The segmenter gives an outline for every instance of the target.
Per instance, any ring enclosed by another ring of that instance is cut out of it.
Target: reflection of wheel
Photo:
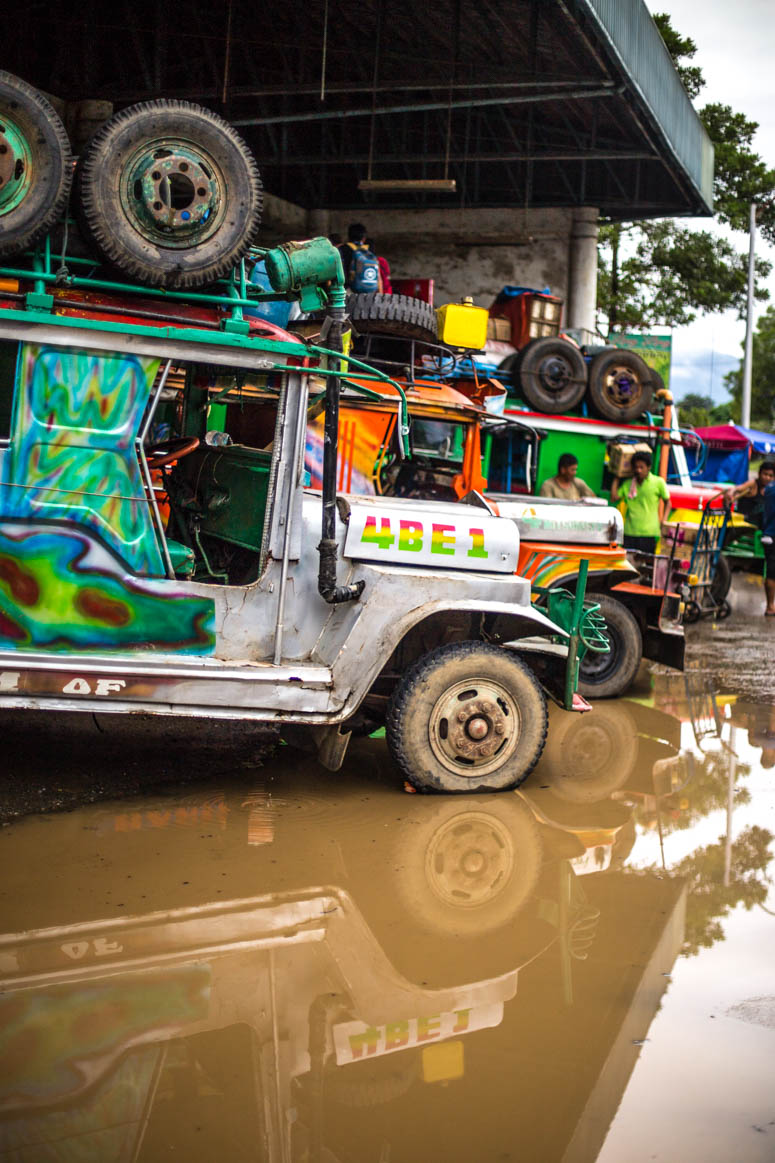
[[[700,620],[701,614],[701,609],[698,603],[693,600],[686,602],[683,619],[685,624],[693,624]]]
[[[716,611],[716,617],[720,620],[724,620],[729,617],[732,611],[730,603],[726,599],[721,602]]]
[[[634,352],[623,349],[601,351],[593,360],[589,369],[589,401],[599,416],[617,422],[629,421],[637,418],[650,407],[652,399],[652,372],[643,360]]]
[[[324,1092],[326,1100],[330,1099],[339,1104],[353,1108],[367,1108],[397,1099],[408,1091],[419,1078],[420,1066],[418,1055],[410,1054],[387,1055],[383,1058],[333,1067],[327,1070],[324,1079]]]
[[[594,600],[600,604],[600,612],[605,619],[610,649],[609,653],[600,653],[587,650],[579,667],[579,693],[585,697],[608,698],[621,694],[627,689],[636,676],[642,656],[642,636],[636,619],[629,609],[611,595],[594,595]]]
[[[519,352],[515,364],[516,377],[525,399],[541,412],[556,414],[562,413],[580,403],[585,391],[587,380],[587,368],[581,351],[570,342],[561,338],[545,337],[532,340]]]
[[[156,469],[166,466],[190,454],[200,446],[200,440],[196,437],[182,437],[159,442],[146,449],[146,458],[149,468]]]
[[[403,831],[396,859],[401,862],[395,885],[403,903],[421,925],[445,936],[483,936],[511,922],[534,891],[540,869],[542,846],[536,821],[522,800],[512,795],[484,801],[474,809],[461,806],[460,801],[423,801],[417,806],[426,810],[420,823]]]
[[[29,84],[0,69],[0,258],[6,258],[30,248],[45,235],[66,210],[72,179],[72,162],[67,135],[59,117],[48,101]]]
[[[605,799],[628,782],[635,766],[638,751],[637,728],[635,717],[624,702],[600,704],[588,715],[563,717],[554,721],[540,770],[554,793],[560,798],[572,803],[590,803]]]
[[[262,204],[261,182],[254,158],[239,134],[216,114],[185,101],[160,100],[136,105],[121,111],[99,129],[82,154],[78,167],[79,219],[82,231],[104,260],[138,281],[160,286],[194,288],[224,277],[246,253],[259,227]]]
[[[519,786],[539,759],[545,741],[547,725],[546,701],[536,679],[521,660],[498,648],[474,640],[443,645],[419,660],[398,683],[387,711],[386,734],[391,754],[410,782],[423,789],[450,792],[497,791]]]
[[[371,332],[394,336],[419,339],[435,343],[437,339],[437,319],[434,309],[427,302],[402,295],[375,293],[358,293],[348,297],[347,310],[357,331],[362,333]]]

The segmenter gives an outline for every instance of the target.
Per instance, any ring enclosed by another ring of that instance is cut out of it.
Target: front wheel
[[[391,755],[411,784],[423,790],[462,793],[509,790],[524,782],[543,751],[547,729],[546,700],[533,674],[519,659],[501,649],[474,640],[441,646],[419,660],[407,673],[395,689],[387,714],[386,735]]]

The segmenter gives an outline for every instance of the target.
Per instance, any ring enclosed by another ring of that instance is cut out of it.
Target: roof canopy
[[[412,0],[305,0],[305,4],[198,0],[118,0],[109,6],[98,0],[60,6],[29,0],[4,12],[4,67],[65,100],[106,99],[119,106],[158,96],[187,98],[213,107],[242,128],[258,156],[268,190],[306,208],[511,206],[524,207],[593,206],[615,219],[711,212],[713,150],[642,0],[438,0],[424,5]]]
[[[775,454],[775,435],[729,423],[725,425],[698,428],[694,429],[708,447],[712,449],[726,449],[730,450],[746,448],[750,445],[755,452],[761,455]]]

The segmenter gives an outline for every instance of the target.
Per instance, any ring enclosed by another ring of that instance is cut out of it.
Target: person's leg
[[[765,614],[768,616],[775,616],[775,547],[766,550],[765,564],[764,585],[766,600],[766,605]]]
[[[655,551],[657,538],[651,537],[635,536],[626,534],[624,536],[624,545],[625,549],[629,549],[644,553],[648,553],[653,554]]]

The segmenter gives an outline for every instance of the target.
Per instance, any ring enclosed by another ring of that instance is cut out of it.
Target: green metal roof
[[[629,88],[640,103],[653,131],[670,151],[691,181],[703,205],[710,215],[713,207],[713,178],[714,148],[684,88],[662,38],[643,0],[577,0],[578,9],[585,9],[598,30],[598,37],[618,66]]]

